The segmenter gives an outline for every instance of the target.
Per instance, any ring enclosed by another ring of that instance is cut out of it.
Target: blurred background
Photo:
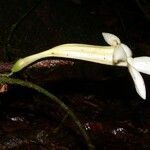
[[[107,45],[102,36],[101,32],[108,32],[116,35],[126,44],[132,49],[134,56],[141,56],[145,55],[150,56],[150,2],[147,0],[123,0],[119,1],[107,0],[35,0],[0,0],[0,73],[9,72],[12,65],[17,59],[39,52],[49,49],[60,44],[69,43],[81,43],[97,45]],[[79,61],[60,59],[47,59],[33,65],[13,76],[36,83],[46,88],[60,98],[70,107],[72,108],[89,134],[96,149],[114,150],[133,149],[147,150],[150,149],[150,91],[150,77],[143,75],[147,88],[147,100],[143,101],[135,91],[133,83],[126,69],[106,66],[102,65]],[[54,149],[59,150],[74,150],[87,149],[86,144],[77,130],[73,122],[68,118],[61,126],[58,133],[53,133],[54,129],[58,127],[65,114],[60,107],[53,103],[49,102],[49,100],[35,91],[16,86],[8,86],[6,90],[0,94],[0,150],[21,150],[19,149],[43,150]]]

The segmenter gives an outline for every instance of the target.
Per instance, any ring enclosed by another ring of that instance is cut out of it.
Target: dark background
[[[88,0],[38,0],[0,0],[0,72],[9,71],[12,64],[18,59],[34,53],[43,51],[57,45],[67,43],[81,43],[99,45],[106,45],[102,37],[101,32],[107,32],[112,33],[118,36],[122,42],[128,45],[133,51],[134,57],[144,55],[150,56],[150,2],[147,0],[122,0],[118,1],[108,0]],[[48,59],[40,64],[36,64],[15,75],[16,77],[31,81],[41,85],[46,88],[64,101],[67,105],[71,107],[79,118],[85,128],[90,134],[90,136],[96,149],[119,149],[138,149],[150,150],[150,92],[150,79],[148,75],[143,75],[147,88],[147,100],[143,101],[137,94],[130,76],[125,68],[115,68],[86,62],[60,59]],[[87,149],[86,145],[70,119],[64,122],[58,133],[53,133],[53,131],[59,124],[65,114],[59,106],[50,102],[42,95],[32,90],[16,86],[8,86],[8,91],[0,94],[0,149],[3,150],[13,149],[11,150],[30,149],[42,150],[53,149],[75,149]]]

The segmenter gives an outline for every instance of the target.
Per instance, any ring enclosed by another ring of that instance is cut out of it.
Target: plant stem
[[[88,146],[89,150],[94,150],[95,148],[92,143],[89,136],[88,135],[86,131],[83,127],[81,123],[72,110],[66,105],[58,98],[54,95],[45,89],[37,85],[27,81],[25,81],[18,79],[8,77],[4,76],[1,76],[0,74],[0,83],[3,84],[7,83],[8,84],[15,84],[30,88],[35,90],[38,91],[38,92],[43,94],[48,97],[60,106],[72,119],[78,127],[86,142]]]

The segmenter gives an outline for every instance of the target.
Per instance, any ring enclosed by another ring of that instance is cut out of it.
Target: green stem
[[[88,146],[89,150],[94,150],[95,148],[91,142],[90,138],[87,133],[85,129],[83,127],[79,120],[70,108],[66,105],[58,98],[54,95],[45,89],[37,85],[27,81],[25,81],[18,79],[8,77],[4,76],[0,76],[0,83],[3,84],[5,83],[10,84],[15,84],[30,88],[35,90],[38,91],[38,92],[43,94],[48,97],[60,106],[72,119],[78,127],[84,138]]]

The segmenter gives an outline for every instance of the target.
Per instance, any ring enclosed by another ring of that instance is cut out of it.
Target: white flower
[[[118,65],[121,62],[127,62],[127,66],[132,78],[134,82],[135,87],[138,94],[144,99],[146,99],[146,90],[144,81],[140,73],[138,72],[141,72],[150,75],[150,57],[145,57],[147,56],[132,58],[132,52],[130,48],[126,45],[122,43],[121,43],[120,39],[116,36],[112,34],[108,33],[103,33],[103,36],[106,42],[110,45],[115,47],[113,55],[113,59],[114,65]]]
[[[55,57],[68,58],[81,60],[108,65],[113,65],[127,67],[133,79],[136,90],[139,95],[144,99],[146,99],[146,90],[144,81],[140,73],[138,72],[141,72],[150,75],[150,57],[145,57],[147,56],[132,58],[132,52],[130,48],[126,45],[122,43],[118,37],[112,34],[108,33],[102,33],[103,36],[105,40],[110,46],[100,46],[84,44],[73,43],[71,44],[64,44],[57,46],[45,51],[35,54],[26,57],[18,60],[12,67],[10,75],[21,70],[26,67],[41,59],[49,57]]]

